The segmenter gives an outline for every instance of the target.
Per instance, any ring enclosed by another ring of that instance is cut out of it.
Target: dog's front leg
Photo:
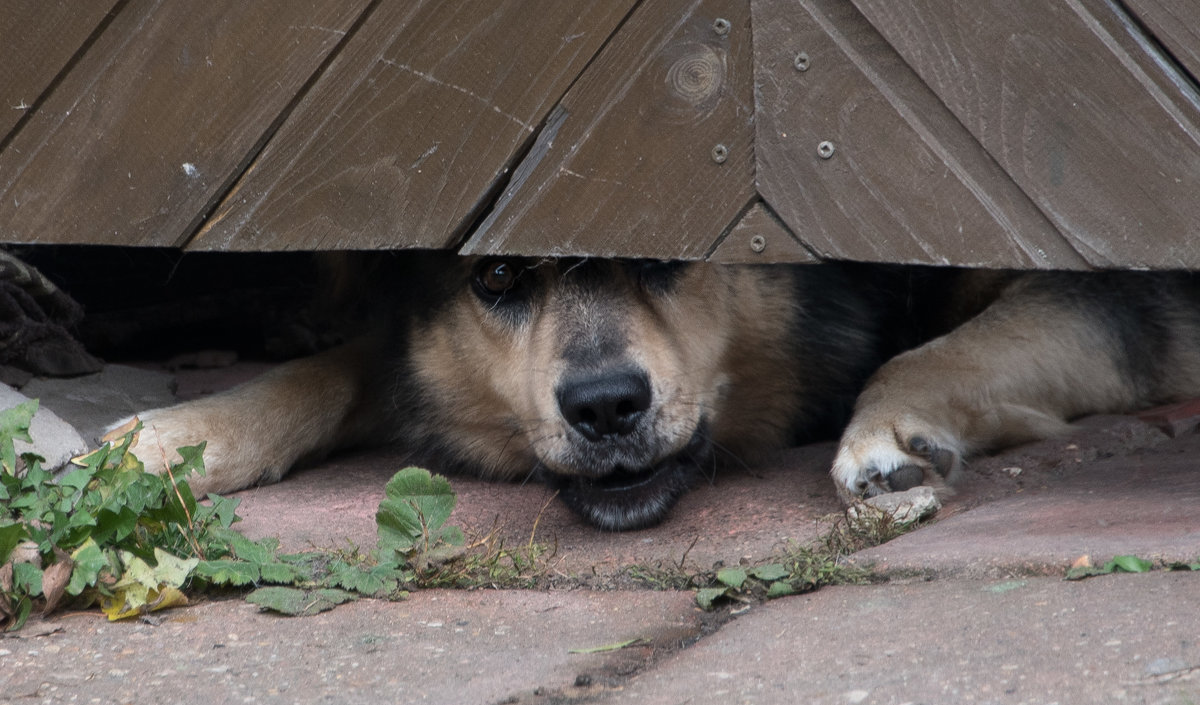
[[[298,461],[320,456],[361,436],[365,430],[363,371],[369,362],[370,342],[363,340],[308,358],[288,362],[240,386],[212,396],[137,414],[144,426],[133,449],[148,471],[162,473],[167,462],[178,462],[177,448],[205,442],[204,460],[207,474],[188,481],[195,493],[235,491],[252,485],[276,482]]]
[[[1153,382],[1147,378],[1147,364],[1132,347],[1146,335],[1135,322],[1124,327],[1113,319],[1114,307],[1124,305],[1121,291],[1097,292],[1072,289],[1077,283],[1035,278],[1019,281],[983,312],[945,336],[899,356],[883,366],[867,384],[841,441],[831,472],[842,500],[908,489],[919,484],[939,486],[970,454],[1055,435],[1069,428],[1068,421],[1085,414],[1125,411],[1153,401]],[[1170,359],[1155,364],[1172,365]]]

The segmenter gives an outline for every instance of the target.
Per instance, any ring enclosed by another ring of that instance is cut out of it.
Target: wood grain
[[[701,259],[755,197],[753,178],[753,87],[749,5],[746,0],[645,0],[558,106],[491,214],[465,245],[463,252]]]
[[[820,261],[801,244],[782,222],[761,202],[757,202],[747,210],[730,231],[719,243],[707,259],[712,262],[723,264],[746,263],[812,263]]]
[[[1129,8],[1134,14],[1172,54],[1190,74],[1193,79],[1200,80],[1200,4],[1194,0],[1123,0],[1125,6]]]
[[[761,195],[799,237],[823,257],[868,261],[1003,267],[1081,267],[1084,262],[853,7],[837,0],[756,0],[754,4],[756,81],[758,85],[758,182]]]
[[[0,239],[11,242],[179,245],[244,166],[286,108],[362,12],[367,0],[351,0],[313,4],[279,0],[208,0],[202,3],[130,0],[0,155]]]
[[[0,144],[26,112],[33,107],[53,80],[67,64],[114,6],[117,0],[108,0],[82,3],[69,0],[4,0],[0,5]]]
[[[455,243],[484,207],[548,113],[628,12],[633,0],[579,4],[548,0],[509,0],[485,4],[430,2],[384,3],[360,29],[189,247],[196,249],[254,250],[421,247],[446,247]]]
[[[1200,104],[1186,77],[1180,77],[1111,0],[1011,0],[982,3],[972,1],[912,0],[901,5],[885,0],[853,0],[858,7],[1079,252],[1095,265],[1143,268],[1200,267],[1200,198],[1195,197],[1200,171]]]

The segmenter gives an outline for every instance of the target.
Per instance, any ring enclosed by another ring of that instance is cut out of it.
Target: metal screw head
[[[810,58],[807,53],[802,51],[795,56],[794,63],[795,69],[802,72],[807,71],[810,67]]]
[[[831,159],[835,151],[835,146],[833,142],[827,140],[819,143],[817,147],[817,153],[820,158],[825,159]]]
[[[760,253],[764,251],[767,243],[765,237],[761,235],[753,235],[750,240],[750,246],[751,250],[757,253]]]
[[[723,144],[717,144],[712,148],[711,155],[713,161],[719,164],[724,163],[728,157],[728,148]]]
[[[715,33],[720,36],[725,36],[731,31],[731,24],[726,18],[716,18],[713,23],[712,28]]]

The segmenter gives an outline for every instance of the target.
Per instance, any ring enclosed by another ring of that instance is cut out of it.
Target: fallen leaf
[[[57,562],[48,567],[43,571],[42,582],[43,595],[46,603],[42,612],[43,616],[50,614],[55,608],[61,599],[70,580],[75,563],[70,557],[62,554]]]
[[[114,443],[127,434],[135,430],[141,423],[140,419],[136,415],[123,425],[113,428],[99,438],[102,443]]]
[[[640,643],[645,640],[639,637],[626,641],[591,647],[568,649],[568,653],[577,654],[582,654],[601,653],[615,651]]]

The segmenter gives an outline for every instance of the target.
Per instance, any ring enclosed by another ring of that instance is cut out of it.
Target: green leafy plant
[[[1084,556],[1069,568],[1065,577],[1068,580],[1079,580],[1101,576],[1109,576],[1113,573],[1147,573],[1154,570],[1154,562],[1146,560],[1134,555],[1114,555],[1111,560],[1102,566],[1093,566],[1091,561]],[[1200,559],[1186,564],[1178,562],[1164,566],[1168,571],[1200,571]]]
[[[378,529],[378,550],[381,560],[410,565],[419,572],[426,572],[434,563],[444,563],[462,553],[465,537],[458,527],[445,525],[456,504],[456,497],[447,480],[416,467],[409,467],[398,472],[385,486],[385,497],[380,503],[376,517]]]
[[[209,504],[199,505],[183,478],[194,472],[203,472],[202,445],[180,449],[181,460],[162,476],[145,473],[141,463],[128,451],[137,431],[135,427],[113,442],[72,461],[74,467],[56,479],[42,467],[43,458],[29,452],[16,457],[13,440],[30,440],[28,429],[38,405],[34,400],[0,413],[0,579],[0,626],[13,630],[25,623],[35,605],[46,614],[65,601],[82,606],[99,602],[112,619],[129,616],[187,601],[179,590],[198,563],[224,550],[210,529],[227,528],[234,519],[235,500],[211,496]]]
[[[72,462],[74,467],[56,478],[42,467],[43,459],[33,454],[16,455],[14,440],[30,441],[29,425],[38,408],[36,400],[0,413],[0,629],[18,629],[36,609],[46,615],[65,603],[81,608],[97,603],[112,620],[187,603],[186,593],[209,588],[256,588],[246,599],[284,614],[310,614],[362,596],[400,599],[411,589],[431,585],[447,586],[528,585],[536,576],[544,549],[532,542],[521,550],[507,550],[492,533],[467,546],[462,530],[446,524],[457,499],[445,479],[418,468],[404,468],[388,484],[377,514],[379,541],[376,551],[315,551],[282,554],[277,539],[251,540],[234,530],[238,500],[211,494],[198,503],[187,482],[192,473],[203,473],[203,445],[178,449],[181,460],[161,475],[146,473],[141,462],[130,451],[141,425],[132,425],[119,438]]]
[[[790,545],[784,553],[758,565],[728,567],[717,570],[708,585],[697,590],[696,599],[698,605],[705,610],[713,609],[719,601],[750,602],[761,599],[769,599],[813,591],[826,585],[866,582],[867,572],[845,564],[841,559],[845,554],[838,548],[838,544],[827,536],[824,540],[813,545]]]

